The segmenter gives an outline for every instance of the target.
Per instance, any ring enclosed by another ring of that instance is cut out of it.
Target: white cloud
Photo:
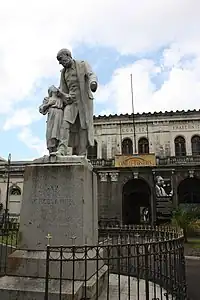
[[[26,146],[34,150],[35,150],[38,155],[37,156],[41,157],[46,154],[49,152],[46,149],[46,145],[44,141],[40,139],[36,136],[34,136],[34,135],[30,129],[31,128],[25,127],[24,127],[18,135],[19,140],[23,142]]]
[[[37,121],[41,119],[41,113],[40,115],[37,109],[29,108],[22,108],[24,109],[19,109],[14,111],[12,115],[7,118],[3,127],[4,130],[9,130],[13,128],[22,127],[30,125],[32,122]]]
[[[94,0],[76,0],[72,1],[60,0],[29,1],[25,0],[8,0],[0,2],[0,114],[12,115],[7,120],[4,126],[7,130],[18,126],[27,126],[38,119],[34,113],[25,116],[25,108],[21,113],[24,117],[19,119],[20,113],[14,110],[16,103],[26,101],[26,106],[33,105],[30,100],[33,95],[33,86],[43,79],[52,78],[58,81],[60,67],[56,60],[56,54],[59,49],[65,47],[73,48],[83,42],[87,44],[113,47],[121,54],[138,54],[141,58],[144,53],[163,48],[163,58],[158,65],[151,61],[141,59],[131,65],[115,71],[111,81],[101,88],[97,95],[97,101],[105,104],[105,112],[131,112],[130,73],[133,73],[135,111],[144,111],[191,108],[197,108],[199,104],[200,64],[200,41],[199,37],[200,19],[200,0],[142,0],[138,1],[134,0]],[[157,91],[151,76],[164,72],[168,72],[168,77],[162,86]],[[190,56],[195,58],[191,61],[184,62],[184,58]],[[26,127],[20,135],[31,134]],[[27,145],[38,149],[36,145],[28,142]]]
[[[200,53],[199,31],[200,23],[200,0],[166,0],[162,1],[158,0],[151,1],[147,0],[136,1],[130,0],[123,1],[119,0],[95,0],[95,6],[93,0],[76,0],[72,1],[60,0],[56,2],[52,0],[35,1],[17,0],[1,1],[0,8],[0,67],[0,105],[0,112],[5,113],[9,111],[14,103],[28,96],[35,82],[41,78],[59,75],[59,68],[55,57],[57,52],[61,47],[74,46],[81,42],[114,47],[121,53],[133,53],[153,50],[175,41],[178,45],[193,53]]]
[[[131,86],[130,74],[133,73],[133,91],[135,112],[163,111],[168,110],[199,109],[200,89],[200,61],[195,60],[194,62],[184,63],[180,66],[176,66],[178,61],[175,53],[174,59],[167,60],[167,68],[170,65],[176,65],[168,70],[168,77],[161,86],[157,90],[151,78],[156,75],[162,76],[162,69],[156,66],[154,62],[150,60],[141,60],[129,66],[116,70],[110,82],[100,89],[97,101],[101,101],[102,95],[103,95],[105,103],[119,113],[132,113]]]
[[[119,113],[123,113],[132,112],[132,106],[131,83],[131,75],[132,73],[133,87],[133,91],[134,101],[135,103],[137,98],[140,106],[140,110],[145,110],[149,106],[146,102],[150,100],[151,94],[155,91],[155,87],[150,79],[150,75],[155,74],[159,71],[152,61],[148,60],[142,60],[138,61],[132,65],[116,70],[113,75],[112,79],[106,86],[101,88],[98,99],[101,101],[103,94],[103,100],[107,103],[109,108],[112,107]],[[107,97],[104,96],[107,95]]]

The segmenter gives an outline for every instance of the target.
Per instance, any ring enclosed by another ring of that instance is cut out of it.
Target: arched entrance
[[[180,182],[177,192],[178,196],[178,200],[179,204],[200,204],[200,180],[196,178],[187,178]]]
[[[140,224],[145,222],[144,217],[144,215],[148,210],[148,217],[149,221],[145,223],[149,223],[150,220],[151,208],[151,204],[150,200],[151,196],[151,192],[149,186],[144,180],[140,179],[130,179],[123,187],[123,192],[122,190],[123,196],[123,203],[122,212],[123,224]]]

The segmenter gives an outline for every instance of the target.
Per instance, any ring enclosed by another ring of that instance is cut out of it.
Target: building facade
[[[200,111],[187,111],[149,113],[130,115],[115,115],[94,117],[95,145],[88,150],[88,157],[91,161],[98,176],[98,192],[99,222],[118,224],[162,223],[169,220],[173,209],[180,204],[200,205]],[[6,199],[10,214],[14,215],[20,213],[23,189],[23,174],[25,166],[31,162],[12,162],[10,168],[10,180],[8,189],[7,179],[8,169],[6,160],[0,159],[0,200],[4,208],[6,207]]]

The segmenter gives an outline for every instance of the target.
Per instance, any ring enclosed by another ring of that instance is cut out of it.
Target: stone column
[[[110,215],[112,218],[116,218],[119,222],[119,223],[121,222],[122,204],[122,194],[120,190],[119,181],[118,183],[119,172],[117,171],[110,171],[109,174],[111,181],[111,193],[110,198],[111,196],[110,203]]]
[[[187,138],[186,139],[186,154],[187,156],[191,156],[192,155],[192,151],[191,138],[189,137]]]
[[[97,148],[97,158],[100,159],[102,158],[102,141],[101,137],[99,137],[97,143],[98,141]]]
[[[107,157],[108,159],[112,158],[112,137],[111,136],[107,136]]]
[[[98,185],[98,220],[100,221],[108,217],[108,206],[109,192],[108,173],[107,171],[101,171],[99,172],[98,173],[99,178]]]

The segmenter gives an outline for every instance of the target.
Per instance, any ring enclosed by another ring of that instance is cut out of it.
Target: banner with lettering
[[[161,220],[166,221],[171,219],[173,208],[173,189],[172,172],[170,171],[157,171],[155,172],[154,173],[155,193],[156,201],[156,211],[157,221]]]
[[[123,156],[125,155],[119,155],[115,156],[115,167],[119,167],[117,168],[124,167],[139,167],[152,166],[156,166],[156,159],[155,154],[148,154],[140,155],[134,154],[136,155]]]

